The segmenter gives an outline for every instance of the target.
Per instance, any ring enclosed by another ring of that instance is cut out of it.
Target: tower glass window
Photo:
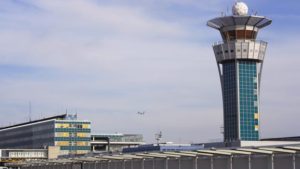
[[[240,115],[240,126],[241,140],[258,140],[258,132],[255,128],[255,126],[258,126],[258,119],[254,119],[255,115],[258,111],[257,101],[258,102],[257,94],[254,92],[257,91],[257,84],[253,79],[257,79],[257,65],[255,61],[240,61],[238,62],[239,72],[239,91],[240,97],[239,95]]]

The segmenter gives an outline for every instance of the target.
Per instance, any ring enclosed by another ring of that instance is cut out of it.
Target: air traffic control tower
[[[259,141],[259,118],[260,110],[259,106],[260,100],[260,88],[261,76],[264,58],[267,46],[267,42],[256,40],[259,30],[271,24],[271,20],[261,16],[252,15],[248,15],[248,8],[246,4],[242,2],[236,2],[232,9],[233,15],[218,17],[208,21],[208,26],[220,31],[223,41],[215,43],[213,47],[218,67],[221,83],[223,100],[224,122],[224,142],[226,143],[238,141]]]

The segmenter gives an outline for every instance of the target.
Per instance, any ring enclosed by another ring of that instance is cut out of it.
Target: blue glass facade
[[[233,60],[229,62],[223,63],[223,93],[224,115],[224,133],[225,141],[234,141],[243,140],[254,141],[259,139],[258,126],[258,79],[257,62],[252,60]]]
[[[53,127],[54,129],[54,121],[45,121],[47,122],[40,123],[36,123],[24,125],[22,126],[10,127],[6,129],[0,129],[0,149],[14,148],[27,149],[39,149],[43,148],[47,146],[54,146],[54,139],[55,133]]]
[[[224,133],[226,140],[236,140],[238,137],[238,118],[237,91],[237,87],[236,64],[233,60],[232,62],[226,63],[223,64],[223,101],[224,107],[223,105],[224,111]]]
[[[257,85],[258,80],[257,63],[254,61],[249,60],[251,61],[246,60],[248,61],[239,61],[239,88],[240,122],[240,139],[243,140],[248,140],[252,141],[259,140],[258,125],[258,117],[256,119],[256,113],[257,115],[258,116],[258,83]]]

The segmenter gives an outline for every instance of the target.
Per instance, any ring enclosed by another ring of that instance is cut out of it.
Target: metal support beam
[[[155,158],[153,158],[152,163],[153,163],[152,168],[155,169]]]
[[[210,168],[213,169],[214,169],[214,162],[213,155],[210,159]]]
[[[145,167],[145,159],[142,159],[141,165],[142,163],[142,169],[146,168]]]
[[[233,158],[232,154],[229,158],[228,165],[228,169],[233,169]]]
[[[274,154],[273,154],[269,156],[268,165],[268,169],[274,169]]]
[[[122,167],[124,169],[125,169],[125,167],[126,163],[125,165],[126,160],[123,160]]]
[[[251,166],[252,162],[251,159],[251,155],[249,155],[248,158],[248,169],[251,169],[252,168],[252,164]]]
[[[293,169],[296,169],[296,154],[293,154]]]
[[[194,161],[195,159],[195,164],[194,162],[195,166],[195,169],[198,169],[198,157],[195,157]],[[180,168],[179,167],[179,169],[180,169]]]
[[[170,168],[168,166],[168,162],[169,158],[166,158],[165,161],[165,169],[166,169]]]

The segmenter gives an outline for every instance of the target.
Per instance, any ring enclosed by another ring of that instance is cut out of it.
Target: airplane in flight
[[[145,115],[145,111],[142,112],[138,111],[137,114],[140,115]]]

